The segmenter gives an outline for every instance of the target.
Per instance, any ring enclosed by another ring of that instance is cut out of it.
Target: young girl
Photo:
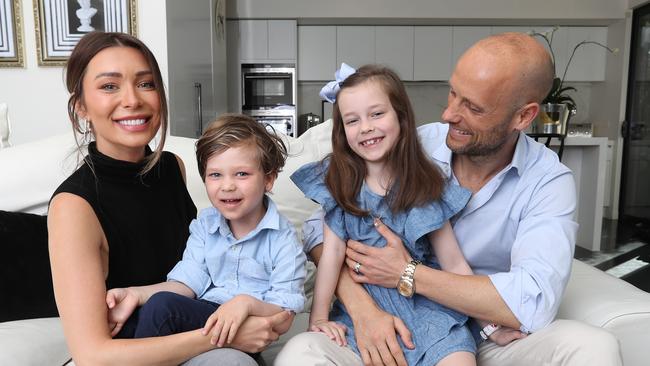
[[[419,262],[438,263],[443,270],[464,274],[472,274],[455,240],[448,219],[464,207],[470,196],[469,192],[457,186],[445,186],[443,178],[434,164],[428,160],[418,140],[412,108],[402,83],[394,72],[384,67],[366,65],[355,71],[343,63],[335,81],[322,89],[321,96],[334,103],[333,112],[332,153],[322,161],[305,165],[292,175],[292,179],[306,196],[320,203],[325,211],[324,248],[318,267],[314,299],[310,319],[310,330],[323,332],[340,344],[346,344],[345,332],[347,328],[347,343],[357,352],[351,319],[342,305],[336,302],[331,314],[333,321],[328,320],[329,304],[335,289],[345,254],[346,240],[352,239],[376,246],[385,246],[385,241],[374,227],[377,218],[401,237],[414,260],[410,265],[412,273]],[[408,365],[475,365],[476,344],[467,327],[467,317],[418,295],[413,296],[412,288],[396,289],[364,284],[369,293],[384,310],[402,319],[412,333],[416,347],[412,351],[402,346]]]
[[[167,276],[167,282],[146,286],[113,289],[107,292],[106,300],[109,310],[109,322],[117,324],[112,334],[117,334],[128,319],[128,324],[119,336],[140,338],[167,335],[202,328],[204,335],[211,334],[211,342],[219,347],[228,345],[234,338],[240,325],[250,316],[268,316],[286,310],[300,312],[304,305],[303,283],[306,273],[304,266],[306,259],[291,223],[277,211],[275,204],[265,193],[269,192],[286,159],[286,149],[280,137],[268,132],[263,125],[244,115],[225,115],[214,121],[198,141],[196,154],[200,173],[205,183],[208,196],[214,207],[203,210],[190,226],[190,236],[182,259]],[[137,306],[142,306],[135,316],[131,316]]]

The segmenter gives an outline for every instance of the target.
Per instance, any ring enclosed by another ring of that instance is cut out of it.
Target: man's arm
[[[471,275],[461,275],[433,269],[423,265],[417,265],[414,277],[416,293],[424,296],[434,301],[475,318],[487,320],[516,329],[520,327],[520,323],[505,303],[487,276]],[[375,225],[380,234],[387,240],[386,247],[380,248],[371,247],[354,241],[348,241],[347,257],[346,262],[348,266],[352,263],[358,262],[362,264],[362,274],[348,273],[355,282],[374,284],[389,288],[395,288],[404,269],[411,259],[400,238],[384,225]]]

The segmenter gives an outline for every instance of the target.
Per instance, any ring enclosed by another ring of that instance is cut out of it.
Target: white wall
[[[66,110],[68,94],[65,88],[63,67],[39,67],[37,61],[34,10],[32,0],[23,0],[22,9],[25,61],[25,68],[0,68],[0,101],[8,103],[12,130],[11,141],[16,145],[61,133],[72,133]],[[165,11],[165,2],[160,0],[137,0],[138,35],[153,51],[159,62],[166,82],[167,72],[166,24]]]
[[[589,20],[621,19],[631,0],[482,0],[410,0],[406,1],[384,0],[277,0],[271,1],[249,0],[228,0],[227,13],[229,18],[322,18],[368,18],[453,19],[583,19]]]

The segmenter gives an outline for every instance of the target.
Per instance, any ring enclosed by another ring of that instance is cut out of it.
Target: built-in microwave
[[[251,110],[271,108],[278,106],[295,106],[296,102],[295,79],[295,64],[242,64],[242,110]]]

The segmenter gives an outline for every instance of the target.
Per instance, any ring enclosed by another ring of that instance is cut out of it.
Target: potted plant
[[[593,44],[601,47],[612,53],[617,53],[618,49],[613,49],[598,42],[585,40],[575,45],[562,74],[561,78],[557,76],[556,61],[552,46],[554,33],[559,28],[556,26],[549,31],[542,33],[534,31],[530,35],[542,38],[548,46],[551,56],[555,75],[551,89],[541,104],[540,121],[542,126],[537,128],[539,132],[547,134],[555,134],[566,135],[569,115],[575,115],[577,111],[576,103],[572,96],[567,93],[577,91],[575,87],[565,85],[564,82],[570,65],[577,50],[584,45]]]

